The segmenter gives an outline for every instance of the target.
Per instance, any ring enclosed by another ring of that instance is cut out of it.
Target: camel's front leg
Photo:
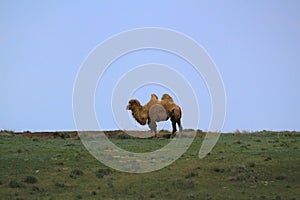
[[[155,120],[148,119],[148,125],[151,131],[153,131],[156,135],[157,131],[157,126]]]

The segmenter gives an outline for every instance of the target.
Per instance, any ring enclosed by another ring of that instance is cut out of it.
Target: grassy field
[[[54,136],[50,134],[44,136],[31,134],[25,135],[7,133],[3,131],[0,135],[0,199],[7,199],[136,199],[278,199],[300,199],[300,134],[295,132],[284,132],[272,133],[267,131],[248,134],[222,134],[217,144],[211,153],[203,159],[198,159],[198,152],[204,137],[204,133],[199,133],[189,149],[182,157],[169,166],[155,172],[139,174],[122,173],[109,168],[99,162],[88,153],[77,136],[67,133],[58,133]],[[165,145],[170,141],[166,138],[144,139],[134,139],[121,134],[116,136],[111,136],[111,141],[128,150],[139,152],[151,151]]]

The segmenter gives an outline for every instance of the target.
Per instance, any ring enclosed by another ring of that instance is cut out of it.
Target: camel
[[[176,133],[176,123],[178,124],[180,132],[182,130],[181,121],[181,110],[179,106],[175,104],[171,96],[167,94],[164,94],[161,100],[162,101],[159,101],[157,95],[153,94],[151,94],[151,98],[149,102],[143,106],[141,104],[137,99],[131,99],[128,104],[126,109],[132,111],[132,114],[134,118],[139,124],[144,125],[148,123],[149,129],[155,133],[156,133],[156,126],[157,128],[156,122],[165,121],[171,118],[172,125],[173,129],[172,133]]]

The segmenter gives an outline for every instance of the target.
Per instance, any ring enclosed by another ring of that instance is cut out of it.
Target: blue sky
[[[227,97],[227,112],[224,131],[232,131],[236,129],[252,131],[265,129],[270,130],[300,130],[300,94],[299,90],[300,82],[299,76],[300,72],[300,3],[296,1],[168,1],[85,1],[78,2],[68,1],[32,1],[1,1],[0,6],[0,129],[8,129],[17,131],[70,130],[75,130],[72,109],[72,96],[75,79],[81,65],[89,54],[97,45],[113,35],[133,28],[152,27],[160,27],[176,30],[191,37],[206,49],[218,68],[223,80]],[[104,78],[105,84],[111,87],[122,75],[117,67],[126,66],[128,70],[141,64],[150,62],[165,63],[173,66],[191,80],[192,85],[199,83],[197,87],[201,115],[199,127],[188,127],[193,128],[207,129],[210,118],[210,101],[208,92],[202,79],[194,76],[189,66],[177,57],[160,52],[147,51],[142,53],[138,52],[118,60]],[[95,96],[96,102],[95,106],[98,118],[103,125],[103,129],[118,129],[111,114],[110,103],[111,89],[102,90],[100,83]],[[159,94],[168,90],[151,86],[137,91],[132,95],[145,103],[151,90]],[[185,115],[183,121],[187,124],[189,117]]]

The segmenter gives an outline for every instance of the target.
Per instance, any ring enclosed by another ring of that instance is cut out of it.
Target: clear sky
[[[97,45],[113,35],[133,28],[152,27],[161,27],[175,30],[185,34],[197,41],[209,54],[218,68],[223,80],[227,97],[227,112],[224,131],[243,130],[253,131],[265,129],[270,130],[300,130],[300,55],[300,4],[298,0],[230,1],[38,1],[0,1],[0,129],[7,129],[16,131],[75,130],[72,109],[72,100],[73,86],[79,69],[84,60]],[[120,66],[126,66],[128,70],[144,63],[155,62],[175,66],[176,70],[190,77],[191,85],[199,83],[197,95],[201,114],[199,127],[187,127],[194,128],[207,129],[210,117],[210,98],[202,79],[197,79],[182,60],[170,54],[150,50],[142,53],[136,52],[118,60],[102,80],[108,86],[102,89],[100,83],[95,96],[96,102],[95,108],[103,129],[118,129],[112,117],[110,94],[116,81],[127,71],[119,70]],[[160,95],[166,90],[151,86],[140,89],[133,94],[133,98],[139,98],[144,104],[150,96],[150,89]],[[183,126],[188,123],[188,115],[183,115]],[[131,129],[136,126],[133,121]]]

